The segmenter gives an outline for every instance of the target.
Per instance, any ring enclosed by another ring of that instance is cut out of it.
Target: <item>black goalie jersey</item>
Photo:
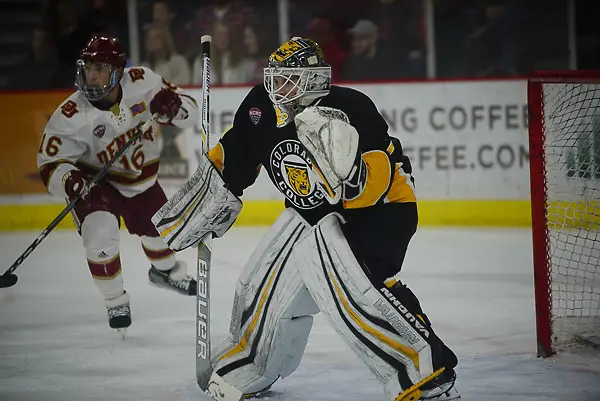
[[[210,158],[221,172],[226,183],[234,194],[241,196],[244,190],[255,182],[262,165],[272,182],[286,198],[286,206],[295,208],[310,224],[316,224],[319,219],[332,212],[337,212],[347,218],[365,208],[390,203],[416,202],[410,168],[406,167],[407,159],[402,154],[400,143],[390,138],[387,124],[372,101],[365,95],[357,90],[333,85],[329,94],[321,99],[318,105],[339,109],[346,113],[359,135],[359,147],[366,170],[366,180],[363,191],[351,200],[343,199],[336,205],[329,204],[320,189],[311,179],[309,155],[298,139],[293,121],[281,128],[276,127],[278,116],[263,85],[259,84],[250,91],[236,112],[233,125],[222,137],[219,142],[209,153]]]

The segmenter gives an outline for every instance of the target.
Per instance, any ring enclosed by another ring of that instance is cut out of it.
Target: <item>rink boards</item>
[[[527,125],[526,81],[518,79],[499,80],[360,84],[349,85],[369,95],[378,107],[390,127],[389,134],[399,138],[412,161],[419,204],[421,225],[436,225],[528,226],[531,222],[529,196],[529,159]],[[12,139],[0,162],[0,229],[44,228],[63,207],[61,201],[45,195],[37,173],[35,162],[40,136],[47,118],[68,94],[66,92],[1,94],[0,114],[7,123],[6,132]],[[161,182],[168,192],[174,192],[195,169],[202,148],[198,127],[178,133],[161,160]],[[244,193],[244,208],[236,224],[242,225],[261,225],[273,222],[283,207],[282,196],[270,182],[263,171],[254,186]],[[236,109],[250,87],[212,88],[211,101],[211,120],[212,144],[231,125]],[[190,89],[193,96],[200,102],[201,89]],[[62,227],[74,227],[71,221],[64,221]]]

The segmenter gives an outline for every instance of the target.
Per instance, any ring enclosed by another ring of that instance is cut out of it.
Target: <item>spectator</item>
[[[267,63],[268,58],[275,45],[272,46],[269,42],[268,36],[262,24],[258,23],[247,23],[243,30],[243,41],[246,52],[246,57],[249,59],[248,62],[253,64],[254,68],[252,83],[258,83],[263,81],[263,69]]]
[[[46,11],[46,20],[50,28],[55,41],[60,68],[63,68],[70,72],[73,77],[75,76],[75,63],[79,56],[81,50],[89,41],[92,28],[83,22],[79,16],[71,0],[49,0]]]
[[[202,7],[196,11],[194,20],[191,24],[193,28],[203,34],[208,32],[213,27],[215,23],[220,21],[235,26],[241,26],[252,17],[252,9],[241,1],[235,0],[215,0],[212,4]]]
[[[31,49],[27,57],[16,68],[11,77],[9,77],[8,84],[15,89],[39,89],[62,88],[73,87],[75,76],[60,68],[58,57],[49,29],[40,27],[34,30],[31,45]]]
[[[378,49],[378,28],[372,21],[366,20],[359,20],[349,32],[352,36],[351,53],[344,68],[343,79],[353,81],[364,81],[393,78],[399,76],[399,66],[391,61]]]
[[[92,9],[82,18],[83,22],[91,31],[95,32],[102,31],[107,36],[119,37],[124,43],[127,43],[127,24],[126,9],[122,7],[122,3],[118,0],[93,0],[92,5]],[[93,32],[90,37],[95,36]]]
[[[466,43],[469,36],[475,31],[477,22],[477,9],[475,0],[438,0],[435,4],[435,35],[437,70],[439,77],[458,77],[468,75],[470,60],[468,59]]]
[[[467,46],[468,55],[473,64],[471,74],[479,76],[496,76],[519,75],[519,68],[518,61],[521,55],[521,42],[519,14],[516,9],[504,1],[495,0],[482,7],[482,23],[475,32],[468,37]]]
[[[331,24],[327,20],[318,18],[310,22],[307,28],[307,37],[316,41],[322,49],[327,63],[331,66],[333,79],[337,79],[342,76],[342,71],[343,65],[348,57],[347,53],[343,51],[334,34]]]
[[[202,35],[207,34],[212,30],[217,22],[221,22],[229,26],[235,27],[239,30],[248,20],[252,19],[253,13],[253,9],[241,1],[235,0],[214,0],[212,4],[207,5],[200,8],[195,12],[193,20],[188,24],[188,28],[191,39],[186,56],[191,60],[196,58],[199,54],[200,50],[200,39]]]
[[[278,0],[252,0],[252,14],[247,16],[242,23],[243,25],[250,24],[254,26],[260,26],[260,37],[268,40],[266,44],[269,50],[273,51],[280,45],[279,40],[279,25],[278,4]],[[291,27],[292,21],[296,15],[297,9],[293,8],[292,0],[288,0],[288,13],[290,37],[293,36]],[[307,22],[305,22],[302,27],[303,31]]]
[[[166,27],[162,26],[152,26],[147,30],[145,43],[146,59],[142,64],[146,66],[154,71],[170,82],[176,85],[185,85],[190,83],[190,68],[186,59],[180,54],[176,52],[171,35]]]
[[[177,23],[177,15],[174,10],[173,5],[169,0],[157,0],[152,2],[152,24],[145,27],[146,30],[152,26],[159,26],[164,27],[168,30],[172,37],[176,51],[182,53],[186,50],[187,43],[186,36],[187,36],[183,24]]]
[[[255,65],[252,60],[247,57],[243,45],[242,33],[240,29],[229,28],[231,26],[222,21],[217,21],[214,25],[212,33],[214,50],[211,55],[211,83],[224,85],[231,84],[239,84],[252,83],[254,79]],[[192,82],[195,84],[201,84],[202,80],[202,59],[200,54],[194,59]]]
[[[421,78],[426,77],[425,56],[425,25],[423,9],[423,3],[410,0],[380,0],[379,7],[374,7],[376,14],[373,20],[379,29],[380,50],[391,58],[396,58],[395,63],[399,64],[404,77]]]
[[[302,36],[305,34],[306,28],[312,19],[314,15],[311,11],[311,5],[309,1],[305,0],[289,0],[288,6],[289,8],[289,29],[291,37],[298,36]]]

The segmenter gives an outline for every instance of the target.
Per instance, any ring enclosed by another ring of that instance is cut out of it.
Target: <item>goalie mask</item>
[[[294,37],[280,47],[270,55],[268,66],[264,68],[264,85],[275,108],[277,116],[277,127],[283,127],[293,120],[295,115],[302,111],[305,107],[311,105],[315,100],[328,94],[331,83],[331,68],[325,61],[323,53],[318,44],[312,40]]]
[[[124,68],[126,64],[126,56],[124,47],[118,39],[101,36],[96,36],[90,40],[86,46],[82,51],[80,57],[77,61],[76,86],[90,102],[99,100],[108,94],[118,85]]]

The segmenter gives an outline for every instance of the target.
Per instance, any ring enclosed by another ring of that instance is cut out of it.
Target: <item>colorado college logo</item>
[[[272,175],[278,188],[289,200],[293,204],[299,208],[304,209],[312,209],[322,204],[324,200],[324,196],[310,180],[309,170],[311,165],[306,151],[297,140],[285,140],[277,145],[271,153],[270,160]]]

